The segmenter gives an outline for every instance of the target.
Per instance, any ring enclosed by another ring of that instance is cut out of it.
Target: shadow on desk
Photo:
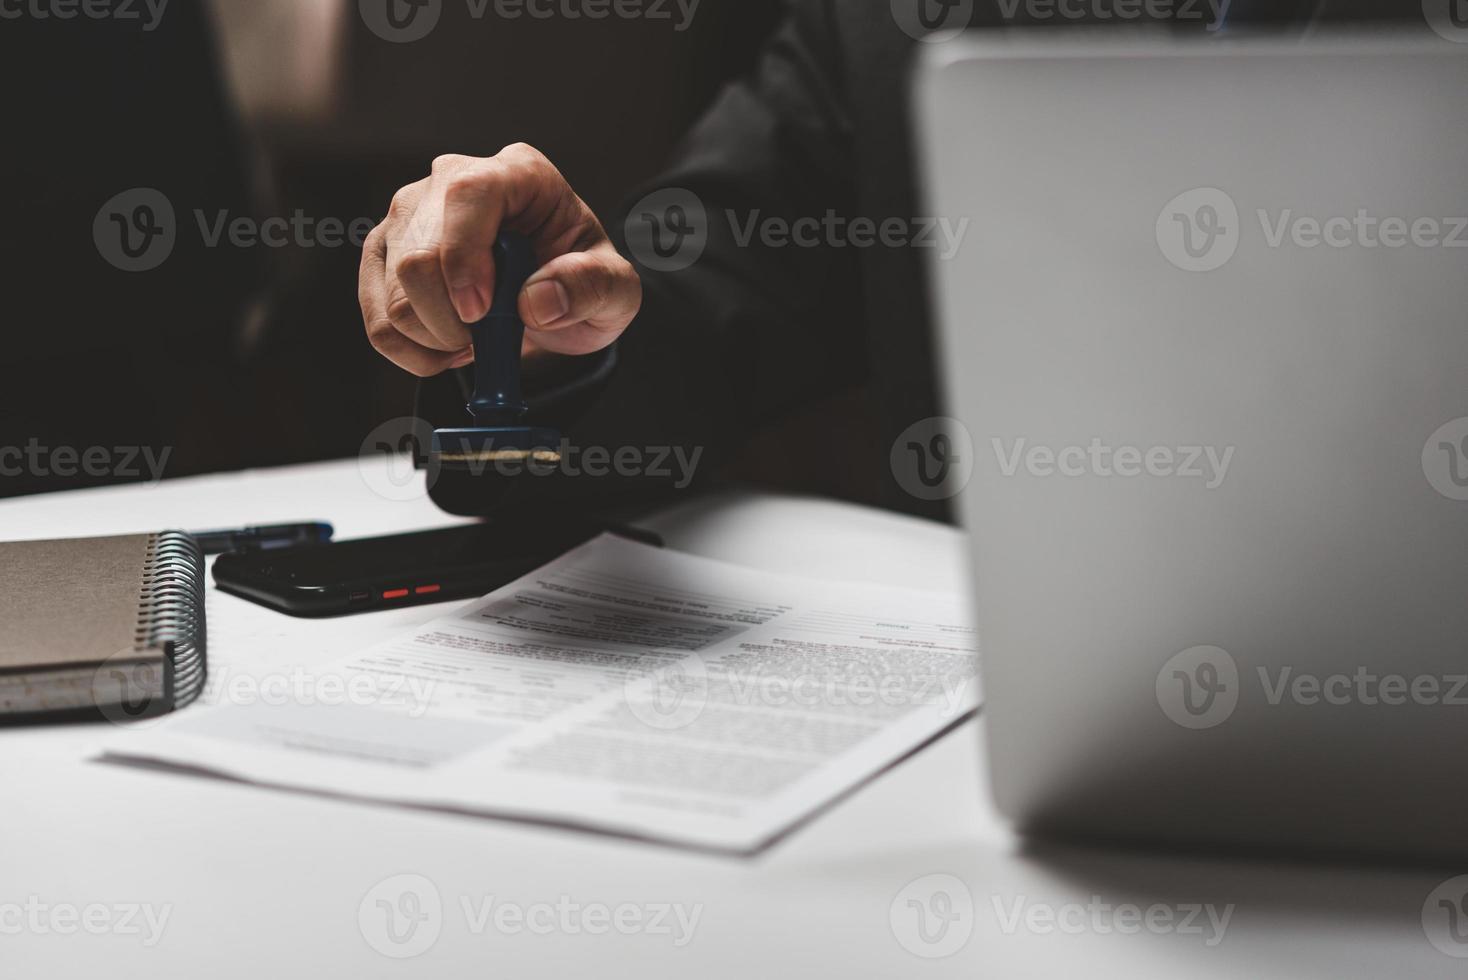
[[[1067,889],[1095,892],[1116,903],[1127,902],[1145,906],[1159,902],[1173,905],[1193,901],[1224,901],[1249,909],[1252,915],[1287,915],[1293,919],[1419,930],[1423,899],[1438,882],[1458,872],[1447,861],[1440,864],[1343,855],[1301,856],[1297,854],[1262,851],[1210,851],[1146,848],[1136,845],[1099,845],[1031,839],[1021,843],[1017,856],[1040,870],[1059,877]]]

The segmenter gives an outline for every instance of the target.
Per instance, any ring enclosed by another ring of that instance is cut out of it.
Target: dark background
[[[358,247],[204,248],[193,210],[238,215],[380,220],[395,189],[427,175],[433,156],[451,152],[486,156],[522,139],[542,148],[604,220],[637,182],[651,177],[724,80],[744,71],[780,13],[779,0],[702,0],[687,31],[653,20],[474,20],[462,0],[446,0],[437,29],[421,41],[391,44],[369,31],[354,0],[172,0],[155,31],[111,20],[0,20],[0,82],[12,96],[1,172],[12,203],[0,239],[0,446],[170,448],[167,477],[355,455],[378,422],[411,414],[414,380],[382,359],[366,342],[356,298]],[[126,273],[109,266],[93,240],[93,220],[107,199],[136,186],[161,189],[177,209],[178,243],[166,263],[151,272]],[[128,473],[97,476],[29,472],[0,478],[0,497],[128,480]]]

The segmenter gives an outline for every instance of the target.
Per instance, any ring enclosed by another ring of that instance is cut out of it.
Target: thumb
[[[634,268],[616,250],[608,240],[588,250],[564,254],[548,262],[527,283],[519,299],[520,316],[531,330],[549,333],[585,326],[605,335],[605,339],[593,350],[610,344],[630,323],[639,311],[642,300],[642,285]]]

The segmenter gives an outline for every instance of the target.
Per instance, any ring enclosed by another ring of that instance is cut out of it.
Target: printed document
[[[113,738],[107,755],[201,770],[246,781],[426,807],[567,825],[690,846],[740,852],[755,851],[966,717],[977,707],[977,635],[961,596],[783,576],[604,535],[530,574],[419,629],[330,664],[293,689],[222,698]]]

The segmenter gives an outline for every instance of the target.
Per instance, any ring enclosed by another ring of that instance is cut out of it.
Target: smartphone
[[[661,539],[647,532],[592,523],[518,524],[483,523],[381,537],[334,542],[284,550],[222,554],[214,563],[212,575],[219,589],[297,617],[329,617],[480,596],[529,572],[608,529],[661,547]]]

